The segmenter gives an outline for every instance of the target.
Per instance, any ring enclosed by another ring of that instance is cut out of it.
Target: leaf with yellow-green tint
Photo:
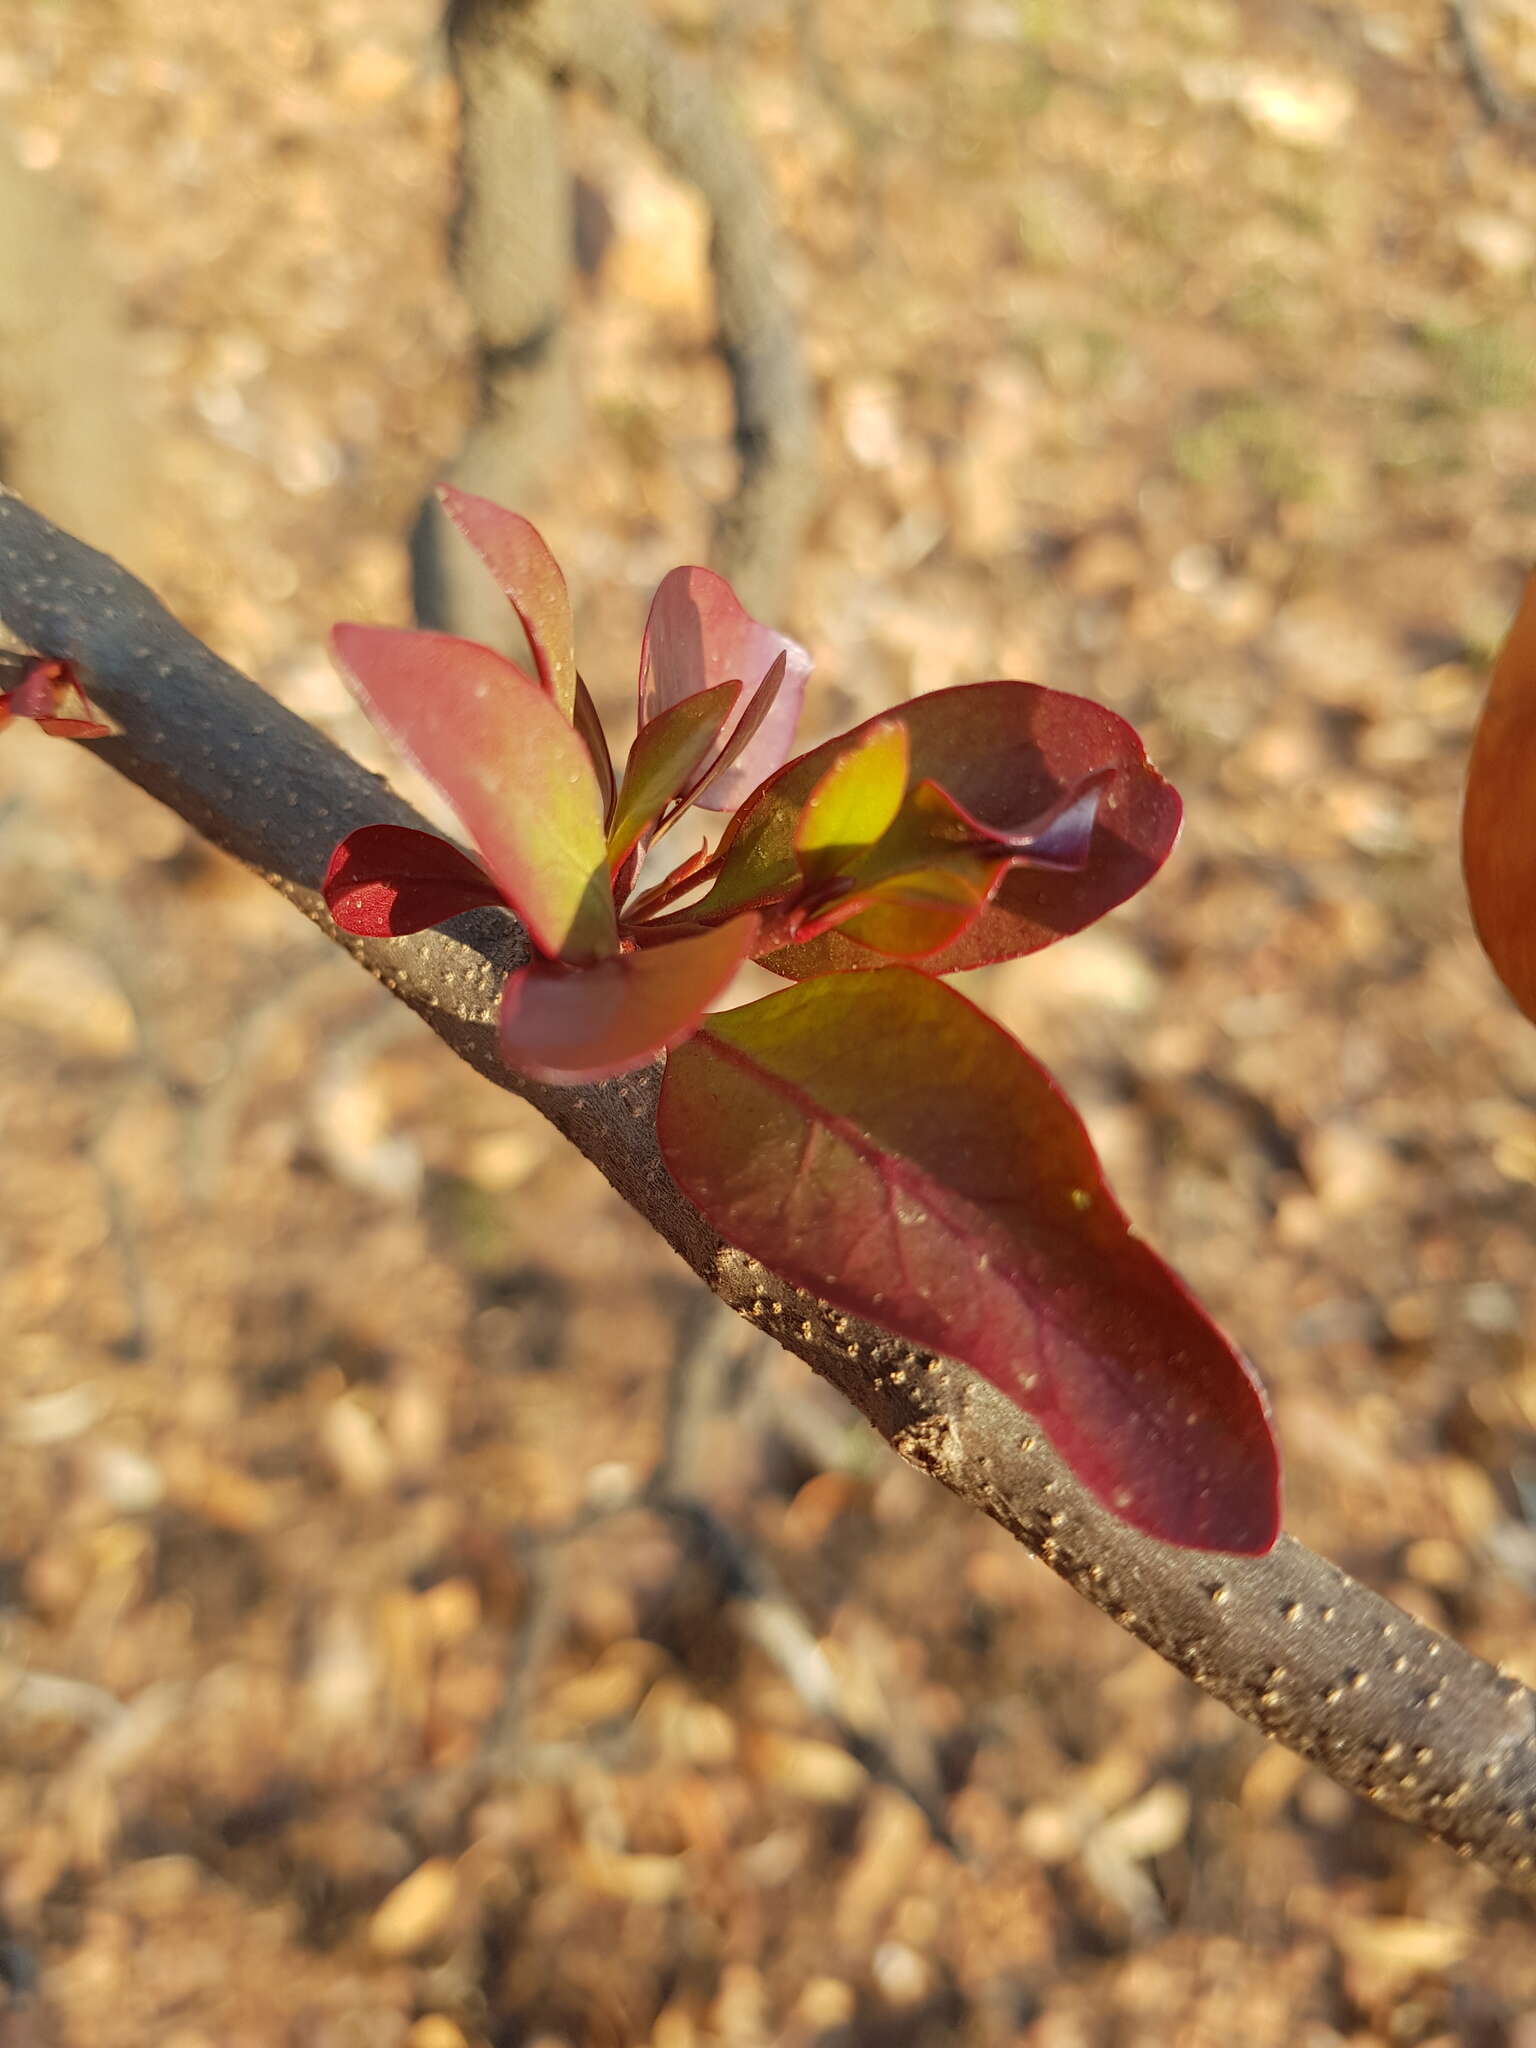
[[[1133,1233],[1107,1186],[1082,1123],[1047,1072],[1007,1033],[947,985],[906,966],[811,980],[705,1021],[669,1058],[657,1116],[662,1155],[678,1184],[722,1236],[788,1280],[914,1344],[970,1365],[1034,1420],[1081,1481],[1113,1512],[1152,1536],[1191,1547],[1261,1555],[1278,1535],[1279,1465],[1263,1390],[1245,1361],[1153,1251]]]
[[[513,606],[527,636],[542,684],[567,720],[573,717],[577,686],[571,604],[564,576],[541,535],[528,520],[489,501],[445,484],[437,491],[445,512],[474,549]]]
[[[743,686],[731,680],[684,699],[661,712],[637,733],[618,792],[607,836],[609,868],[616,873],[630,853],[652,829],[668,804],[684,790],[708,757],[735,708]]]
[[[899,815],[907,789],[909,745],[905,726],[896,719],[884,718],[865,726],[856,742],[835,756],[807,799],[792,833],[794,852],[801,875],[812,886],[845,873],[885,835]]]
[[[896,719],[909,735],[911,784],[933,782],[996,849],[1009,846],[1019,855],[979,915],[925,962],[925,971],[941,974],[1033,952],[1089,924],[1142,887],[1168,857],[1183,814],[1178,794],[1149,763],[1136,731],[1112,710],[1079,697],[1023,682],[997,681],[938,691],[882,714],[870,725]],[[720,869],[706,897],[688,913],[706,922],[756,908],[772,930],[774,908],[793,900],[802,883],[794,837],[807,802],[830,767],[868,725],[792,760],[753,794],[730,824],[720,849]],[[875,965],[879,956],[841,929],[828,929],[808,943],[784,946],[765,956],[765,964],[792,979]]]
[[[376,723],[437,787],[464,824],[492,876],[544,955],[574,963],[598,961],[618,951],[617,923],[609,884],[598,782],[587,747],[545,691],[514,664],[483,646],[447,635],[358,625],[335,627],[331,643],[338,664]]]

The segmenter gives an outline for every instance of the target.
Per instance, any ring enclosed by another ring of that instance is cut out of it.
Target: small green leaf
[[[730,680],[669,706],[639,730],[632,746],[607,835],[609,869],[616,873],[632,850],[643,840],[671,801],[683,791],[716,744],[735,707],[743,685]]]
[[[803,878],[812,887],[847,871],[887,833],[899,814],[907,788],[909,749],[906,727],[889,717],[865,726],[853,744],[836,756],[807,799],[793,832],[794,855]]]
[[[1155,1537],[1192,1547],[1262,1555],[1278,1534],[1278,1459],[1262,1389],[1249,1367],[1170,1271],[1132,1231],[1107,1186],[1082,1123],[1048,1074],[1008,1034],[945,984],[907,967],[817,978],[708,1020],[669,1059],[657,1115],[663,1157],[681,1188],[725,1238],[790,1281],[917,1344],[972,1366],[1035,1420],[1086,1486],[1114,1513]]]
[[[484,646],[442,634],[342,624],[331,635],[337,663],[376,722],[438,788],[462,820],[494,879],[545,955],[575,963],[599,960],[618,951],[617,925],[606,863],[598,781],[586,746],[543,689],[512,663]]]

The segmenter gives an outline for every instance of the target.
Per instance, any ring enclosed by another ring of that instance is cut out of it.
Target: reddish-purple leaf
[[[1497,659],[1475,736],[1468,770],[1463,817],[1463,863],[1470,904],[1477,933],[1499,977],[1524,1013],[1536,1021],[1536,831],[1531,823],[1536,812],[1536,577],[1534,573],[1526,585],[1520,609]]]
[[[918,1344],[971,1365],[1034,1418],[1085,1485],[1118,1516],[1162,1540],[1197,1548],[1263,1554],[1278,1534],[1278,1464],[1263,1392],[1251,1371],[1167,1267],[1132,1232],[1106,1185],[1082,1123],[1050,1077],[1009,1035],[948,986],[908,967],[810,981],[709,1020],[669,1059],[657,1126],[664,1157],[678,1184],[727,1239],[789,1280]]]
[[[527,520],[484,499],[445,484],[437,491],[446,513],[477,552],[516,611],[527,636],[543,686],[567,720],[573,717],[577,686],[571,606],[565,578],[539,533]]]
[[[1041,813],[1015,826],[992,827],[973,816],[934,783],[923,785],[936,791],[954,820],[950,834],[978,847],[1018,854],[1030,864],[1075,872],[1084,866],[1090,854],[1093,832],[1104,793],[1114,779],[1114,769],[1101,769],[1067,791]]]
[[[501,891],[479,864],[453,844],[433,834],[394,825],[373,825],[357,829],[335,847],[321,889],[332,919],[345,931],[362,936],[400,936],[427,928],[470,909],[504,903]]]
[[[97,739],[115,736],[121,729],[95,714],[67,661],[41,658],[29,662],[18,685],[0,697],[0,726],[12,716],[33,720],[46,735],[68,739]]]
[[[509,978],[503,997],[500,1028],[501,1051],[508,1064],[538,1080],[562,1084],[605,1079],[637,1067],[688,1037],[709,1005],[722,995],[756,940],[756,919],[749,915],[723,925],[630,952],[585,968],[573,970],[538,962]]]
[[[506,900],[514,907],[543,954],[577,964],[614,955],[619,942],[606,862],[598,781],[586,746],[543,689],[503,656],[475,643],[440,634],[342,624],[333,630],[332,645],[339,664],[373,718],[445,796],[463,822]]]
[[[706,839],[693,854],[685,858],[658,883],[648,888],[625,906],[624,917],[626,928],[632,928],[638,923],[659,913],[678,898],[703,884],[712,859],[710,845]]]
[[[40,731],[49,736],[76,740],[109,738],[116,735],[119,729],[94,718],[58,717],[49,716],[37,720]]]
[[[641,728],[633,742],[606,839],[610,869],[616,871],[649,834],[668,804],[684,790],[717,742],[742,693],[739,681],[721,684],[669,707]]]
[[[750,694],[736,712],[738,722],[747,714],[759,688],[782,653],[787,666],[767,714],[745,750],[699,799],[707,809],[732,811],[762,779],[784,762],[791,744],[812,659],[797,643],[752,619],[724,578],[702,567],[682,567],[668,573],[654,594],[642,647],[639,687],[639,722],[642,727],[667,707],[724,681],[739,680]]]
[[[1087,800],[1085,783],[1100,788],[1085,856],[1079,865],[1059,866],[1060,847],[1049,834],[1044,849],[1052,864],[1019,864],[1006,876],[989,905],[959,938],[925,961],[925,971],[940,975],[1032,952],[1086,926],[1137,891],[1159,868],[1174,844],[1182,813],[1178,794],[1150,765],[1135,730],[1113,711],[1084,699],[1028,683],[1001,681],[961,686],[919,697],[787,764],[746,803],[726,831],[722,871],[694,915],[707,921],[787,900],[799,884],[792,839],[805,803],[830,764],[867,726],[893,717],[905,724],[911,744],[911,781],[933,781],[965,812],[1005,843],[1024,826],[1032,830],[1055,806]],[[794,979],[877,964],[877,956],[839,930],[801,946],[787,947],[765,959],[773,971]],[[1061,837],[1072,860],[1083,854],[1080,813],[1074,826],[1062,825]]]

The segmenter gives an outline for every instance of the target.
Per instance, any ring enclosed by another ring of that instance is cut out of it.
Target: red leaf
[[[57,714],[60,691],[69,685],[78,690],[66,662],[38,658],[23,671],[21,682],[7,694],[7,703],[13,715],[39,722]]]
[[[1015,826],[995,827],[984,824],[931,781],[923,786],[934,792],[959,821],[959,836],[979,847],[1016,852],[1031,865],[1058,868],[1072,873],[1082,869],[1090,855],[1093,833],[1103,795],[1114,779],[1114,769],[1101,769],[1064,793],[1043,812]]]
[[[693,854],[688,856],[667,874],[660,882],[648,888],[626,905],[624,915],[625,929],[631,931],[644,920],[664,910],[667,905],[693,888],[702,886],[711,860],[711,850],[706,839]]]
[[[501,1049],[508,1064],[536,1079],[559,1084],[605,1079],[637,1067],[689,1036],[710,1003],[720,998],[756,940],[756,919],[749,916],[574,971],[538,963],[510,977],[504,993],[501,1014]]]
[[[959,940],[982,913],[1008,868],[1007,860],[971,855],[922,867],[909,867],[856,887],[817,918],[806,920],[804,944],[810,944],[823,932],[836,929],[879,956],[924,961]]]
[[[40,731],[49,736],[76,740],[109,738],[116,735],[119,729],[94,719],[66,717],[45,717],[37,721]]]
[[[1476,931],[1500,979],[1524,1013],[1536,1021],[1536,835],[1531,826],[1536,807],[1536,577],[1534,573],[1526,584],[1520,609],[1497,659],[1474,740],[1468,770],[1463,817],[1463,865]]]
[[[619,942],[605,856],[598,782],[586,745],[544,691],[509,660],[476,643],[432,633],[342,624],[331,635],[336,659],[374,719],[442,792],[463,822],[497,884],[545,955],[579,963],[615,954]]]
[[[96,716],[68,662],[40,657],[27,666],[19,684],[0,699],[0,727],[11,716],[32,719],[46,735],[68,739],[96,739],[116,736],[121,728]]]
[[[873,724],[898,718],[910,734],[912,782],[931,781],[1004,844],[1023,827],[1033,830],[1053,806],[1087,797],[1083,786],[1107,771],[1081,866],[1018,865],[1006,876],[991,902],[959,939],[924,961],[925,972],[943,974],[1033,952],[1093,922],[1142,887],[1165,861],[1177,835],[1183,809],[1176,791],[1149,765],[1136,731],[1113,711],[1079,697],[1023,682],[997,681],[934,692],[884,713],[786,765],[746,803],[726,831],[722,873],[693,916],[711,920],[786,899],[798,884],[792,836],[805,803],[832,761]],[[765,964],[789,979],[875,965],[880,957],[839,931],[767,956]],[[1080,836],[1062,827],[1069,855],[1082,854]]]
[[[787,667],[769,712],[740,757],[699,798],[705,809],[733,811],[756,785],[784,761],[791,744],[812,659],[797,643],[752,619],[724,578],[702,567],[682,567],[669,572],[656,591],[646,625],[640,663],[639,722],[642,727],[666,708],[721,682],[739,680],[747,692],[723,738],[726,745],[782,652]]]
[[[571,607],[565,578],[538,531],[526,519],[482,498],[443,484],[437,492],[447,514],[475,550],[513,606],[526,633],[543,686],[566,719],[573,719],[577,687]]]
[[[911,968],[812,980],[709,1020],[668,1060],[657,1124],[663,1155],[678,1184],[727,1239],[798,1285],[915,1343],[968,1363],[1035,1419],[1084,1484],[1113,1512],[1153,1536],[1190,1547],[1263,1554],[1278,1534],[1278,1465],[1263,1393],[1251,1371],[1167,1267],[1132,1233],[1106,1185],[1081,1121],[1047,1073],[1008,1034],[950,988]]]
[[[430,927],[470,909],[504,903],[501,892],[481,866],[449,841],[414,829],[377,824],[357,829],[335,847],[321,889],[332,919],[344,930],[360,936],[399,936]]]

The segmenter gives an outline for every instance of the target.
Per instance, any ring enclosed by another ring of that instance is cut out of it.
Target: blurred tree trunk
[[[565,325],[574,260],[575,220],[559,103],[561,86],[582,83],[607,97],[677,174],[697,188],[711,214],[718,345],[731,380],[739,470],[734,492],[718,514],[713,559],[752,610],[771,618],[784,604],[814,497],[812,404],[795,320],[785,298],[783,253],[762,165],[705,70],[677,55],[657,27],[625,0],[453,0],[446,29],[462,99],[461,196],[454,237],[455,266],[476,330],[478,410],[451,480],[517,509],[554,486],[575,441],[576,411]],[[447,528],[431,499],[419,515],[412,546],[417,613],[422,622],[506,646],[511,629],[504,603],[486,590],[465,549],[443,546]]]

